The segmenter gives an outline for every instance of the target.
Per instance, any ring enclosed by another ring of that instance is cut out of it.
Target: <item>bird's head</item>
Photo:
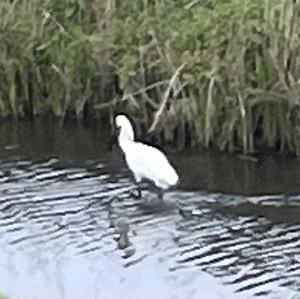
[[[115,117],[115,124],[117,131],[118,136],[122,136],[122,138],[124,138],[128,139],[132,141],[134,140],[134,131],[132,125],[130,121],[125,115],[121,114],[120,114]]]

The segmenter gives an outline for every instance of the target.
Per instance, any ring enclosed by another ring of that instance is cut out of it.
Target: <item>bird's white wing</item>
[[[132,143],[130,148],[125,155],[128,166],[134,174],[137,180],[145,178],[151,180],[159,187],[165,189],[172,185],[176,184],[178,180],[178,176],[176,172],[169,162],[166,157],[161,151],[154,147],[138,142]]]

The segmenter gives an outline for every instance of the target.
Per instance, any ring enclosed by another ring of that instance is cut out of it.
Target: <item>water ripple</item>
[[[132,185],[125,176],[111,177],[103,164],[89,165],[88,169],[75,167],[57,168],[58,159],[52,158],[36,164],[30,161],[1,162],[0,209],[0,229],[2,253],[10,263],[15,264],[10,256],[17,255],[20,250],[29,256],[35,269],[54,267],[60,277],[63,266],[71,256],[89,259],[100,255],[118,261],[125,269],[133,269],[139,265],[146,264],[150,258],[157,258],[158,263],[167,263],[168,271],[180,277],[186,269],[196,269],[207,273],[221,280],[222,284],[232,286],[236,292],[248,296],[272,298],[284,290],[288,294],[299,291],[300,263],[299,245],[300,221],[294,217],[300,213],[299,197],[288,198],[285,205],[281,196],[245,197],[180,191],[169,193],[164,204],[151,205],[152,193],[145,192],[145,196],[151,200],[149,205],[131,197]],[[189,217],[181,216],[173,202],[178,202],[188,213]],[[124,230],[129,243],[125,246],[120,245]],[[280,215],[282,207],[292,213],[284,218]],[[17,272],[15,265],[9,265],[9,273]],[[46,276],[51,274],[43,272]]]

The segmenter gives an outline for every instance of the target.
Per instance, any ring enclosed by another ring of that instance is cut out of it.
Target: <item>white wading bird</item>
[[[144,179],[152,181],[157,189],[160,200],[163,198],[163,191],[177,184],[179,179],[175,170],[171,165],[165,155],[158,149],[140,142],[136,142],[133,128],[131,122],[125,115],[120,114],[115,117],[115,124],[118,131],[118,142],[124,154],[127,165],[133,174],[138,191],[138,197],[141,198],[142,194],[140,186],[141,181]]]

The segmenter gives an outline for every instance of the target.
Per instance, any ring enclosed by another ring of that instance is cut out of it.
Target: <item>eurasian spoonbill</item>
[[[118,131],[118,143],[124,154],[127,165],[130,170],[133,174],[137,187],[139,199],[142,195],[140,184],[143,179],[152,181],[158,190],[159,199],[163,199],[163,191],[177,184],[179,179],[176,170],[171,165],[165,155],[158,149],[152,146],[139,142],[135,141],[135,135],[133,127],[129,119],[124,114],[120,114],[115,117],[115,125]]]

